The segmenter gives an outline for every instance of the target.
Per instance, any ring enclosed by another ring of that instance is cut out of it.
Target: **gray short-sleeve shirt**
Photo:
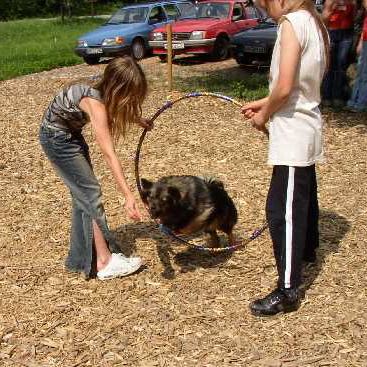
[[[103,98],[98,90],[86,84],[75,84],[65,88],[58,93],[45,111],[42,124],[47,127],[55,129],[59,129],[69,131],[80,131],[89,120],[88,115],[80,109],[79,104],[83,97],[88,97],[93,98],[103,103]]]

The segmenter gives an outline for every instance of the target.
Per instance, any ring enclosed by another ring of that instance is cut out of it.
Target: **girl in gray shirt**
[[[140,220],[140,214],[136,202],[124,176],[122,168],[115,151],[114,145],[120,137],[125,135],[129,125],[136,123],[146,128],[151,128],[150,123],[141,117],[142,112],[141,107],[147,92],[147,81],[141,68],[131,57],[114,58],[106,67],[102,79],[93,87],[87,84],[76,84],[68,86],[58,93],[45,111],[40,130],[40,143],[46,155],[58,174],[69,188],[72,199],[72,220],[69,253],[65,263],[68,270],[83,272],[87,280],[92,274],[92,263],[96,266],[97,278],[103,280],[131,274],[140,268],[142,262],[140,257],[127,257],[122,255],[108,227],[101,198],[101,188],[94,174],[89,154],[89,148],[82,134],[82,129],[87,122],[91,123],[96,141],[100,148],[104,158],[114,177],[118,188],[125,197],[125,208],[131,219]]]

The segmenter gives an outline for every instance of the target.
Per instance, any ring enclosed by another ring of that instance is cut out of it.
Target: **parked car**
[[[277,37],[277,24],[270,18],[264,18],[259,24],[252,28],[238,33],[232,38],[233,56],[238,64],[245,65],[269,65],[271,60],[273,48]]]
[[[217,60],[222,60],[228,57],[230,49],[230,43],[233,35],[238,32],[247,28],[253,27],[258,23],[262,16],[261,12],[248,0],[205,0],[197,2],[193,12],[182,17],[172,25],[172,35],[173,41],[172,46],[174,55],[185,54],[209,54]],[[167,40],[166,27],[157,27],[151,34],[149,44],[153,49],[153,54],[157,55],[163,60],[167,57]]]
[[[75,53],[80,56],[89,64],[97,64],[101,57],[112,57],[130,53],[138,60],[143,58],[149,48],[149,34],[153,29],[176,19],[192,10],[194,6],[191,1],[171,1],[158,1],[147,3],[142,3],[123,7],[114,14],[106,23],[94,30],[81,36],[77,42]]]

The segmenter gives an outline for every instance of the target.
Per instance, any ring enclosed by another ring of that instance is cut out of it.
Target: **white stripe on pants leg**
[[[288,174],[287,192],[286,203],[285,221],[286,229],[285,257],[285,265],[284,284],[285,288],[290,288],[291,284],[290,280],[291,276],[292,266],[292,252],[293,230],[293,215],[292,211],[293,205],[294,183],[295,167],[289,167]]]

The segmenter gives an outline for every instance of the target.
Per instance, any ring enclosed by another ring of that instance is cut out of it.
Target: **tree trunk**
[[[64,24],[65,18],[65,7],[64,0],[61,0],[60,3],[61,19],[61,20]]]

